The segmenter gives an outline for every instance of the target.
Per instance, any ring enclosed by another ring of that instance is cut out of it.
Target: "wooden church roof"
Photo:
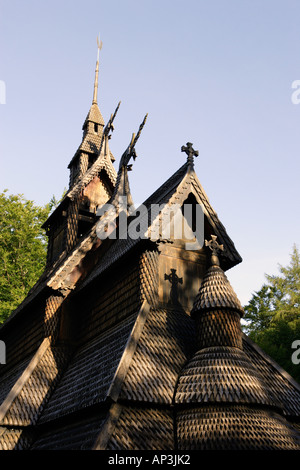
[[[186,162],[144,202],[147,230],[159,222],[165,208],[173,204],[183,205],[192,194],[194,203],[201,205],[204,213],[204,235],[208,244],[191,253],[175,242],[160,237],[154,241],[148,238],[122,238],[98,240],[97,227],[106,220],[104,216],[96,217],[95,222],[71,248],[50,264],[25,300],[2,327],[0,333],[7,346],[7,365],[1,365],[0,408],[0,449],[63,450],[177,450],[234,448],[243,449],[300,449],[300,386],[240,330],[240,320],[243,310],[224,272],[241,262],[241,258],[203,189],[194,170],[192,154],[190,152]],[[135,138],[120,159],[119,171],[115,172],[107,146],[92,164],[70,188],[64,204],[80,200],[83,191],[103,169],[114,188],[107,200],[113,203],[118,194],[130,196],[128,162],[134,156]],[[152,204],[164,205],[159,216],[151,221],[150,212]],[[217,241],[223,249],[211,257],[209,239]],[[56,215],[49,221],[50,227]]]

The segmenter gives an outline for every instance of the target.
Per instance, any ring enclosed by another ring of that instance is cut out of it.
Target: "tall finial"
[[[199,154],[199,152],[194,150],[193,148],[193,144],[189,142],[186,145],[181,147],[181,151],[186,153],[188,156],[187,161],[189,165],[189,167],[193,168],[194,162],[194,155],[196,158]]]
[[[121,103],[121,101],[120,101],[117,106],[113,114],[111,114],[111,116],[109,120],[104,129],[103,134],[104,135],[109,137],[110,139],[109,132],[114,130],[113,122],[115,118]]]
[[[100,33],[98,38],[97,36],[97,47],[98,45],[97,53],[97,58],[95,74],[94,90],[93,99],[93,104],[97,104],[98,83],[99,65],[99,57],[100,51],[102,48],[102,41],[100,41]]]
[[[123,166],[127,167],[127,170],[131,170],[132,165],[128,165],[131,158],[136,159],[137,155],[135,151],[135,146],[141,134],[141,132],[146,122],[148,115],[148,113],[147,113],[139,127],[138,133],[137,134],[133,133],[132,136],[131,141],[128,147],[124,153],[123,154],[121,158],[119,166],[119,171]]]
[[[121,102],[119,102],[116,108],[114,113],[112,114],[109,120],[104,129],[101,142],[99,153],[100,155],[102,148],[104,142],[105,149],[104,147],[104,155],[107,156],[108,154],[108,141],[111,137],[110,132],[112,132],[114,131],[114,127],[113,122],[116,116],[118,110],[120,106]]]
[[[213,235],[211,235],[211,240],[208,242],[209,241],[205,240],[205,246],[207,246],[211,249],[212,253],[211,258],[211,264],[217,266],[219,266],[220,265],[218,255],[219,251],[223,251],[224,249],[223,245],[220,245],[217,241],[217,236]]]

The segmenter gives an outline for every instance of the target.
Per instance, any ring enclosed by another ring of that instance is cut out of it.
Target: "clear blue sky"
[[[179,148],[189,140],[200,153],[194,166],[211,203],[243,258],[243,263],[226,273],[242,303],[246,303],[265,280],[264,273],[278,274],[278,263],[288,264],[293,243],[299,247],[300,233],[299,203],[300,105],[292,102],[292,83],[300,78],[300,2],[296,0],[108,0],[50,0],[1,0],[0,5],[0,81],[6,85],[6,104],[0,104],[0,152],[1,158],[0,191],[7,187],[10,193],[20,193],[39,204],[46,204],[54,194],[58,198],[68,185],[68,165],[81,140],[83,123],[92,101],[94,73],[97,52],[96,39],[99,32],[103,43],[100,60],[99,103],[105,122],[121,100],[111,145],[117,163],[147,111],[148,120],[136,148],[138,156],[130,177],[132,193],[136,204],[140,203],[181,166],[185,158]]]

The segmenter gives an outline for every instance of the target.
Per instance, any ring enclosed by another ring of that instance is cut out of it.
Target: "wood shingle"
[[[98,66],[97,62],[93,102],[83,126],[83,139],[70,164],[70,187],[59,205],[46,222],[49,239],[48,259],[45,271],[22,303],[0,329],[1,337],[7,346],[7,363],[0,368],[0,449],[63,450],[153,450],[158,451],[244,449],[300,449],[300,387],[289,375],[242,333],[240,321],[244,311],[224,272],[243,261],[226,230],[212,206],[194,170],[193,159],[197,154],[189,143],[181,149],[188,154],[187,161],[143,203],[143,218],[128,209],[132,202],[128,173],[131,159],[135,159],[135,144],[146,121],[146,117],[121,157],[118,172],[113,166],[114,159],[108,145],[117,109],[106,126],[97,103]],[[165,236],[165,216],[170,207],[177,204],[186,222],[184,207],[188,203],[203,210],[203,238],[207,243],[187,250],[184,237]],[[139,222],[146,230],[140,237],[123,237],[120,220],[124,214],[116,202],[119,195],[128,197],[125,213],[127,222]],[[99,238],[99,228],[107,227],[107,215],[97,213],[107,202],[117,209],[111,220],[114,224],[116,237]],[[161,207],[153,218],[152,206]]]

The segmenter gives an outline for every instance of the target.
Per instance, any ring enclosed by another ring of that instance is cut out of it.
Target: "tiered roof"
[[[189,143],[181,149],[188,154],[187,161],[159,188],[144,203],[146,224],[149,234],[163,219],[164,211],[173,204],[183,205],[190,197],[203,208],[206,245],[192,254],[162,236],[155,240],[148,237],[100,240],[97,235],[98,224],[105,223],[105,216],[98,216],[93,226],[76,243],[69,252],[49,266],[24,301],[0,330],[1,336],[7,343],[7,365],[1,369],[0,406],[0,449],[77,449],[124,450],[258,449],[300,449],[300,386],[281,368],[242,333],[240,321],[243,309],[224,272],[241,262],[241,258],[227,232],[210,203],[195,173],[193,159],[197,154]],[[105,168],[113,189],[108,201],[117,207],[118,196],[127,196],[132,203],[128,175],[130,158],[135,158],[135,135],[121,158],[118,173],[114,168],[107,140],[116,112],[104,129],[96,160],[69,190],[63,201],[75,201],[87,184]],[[193,308],[191,312],[178,301],[165,302],[160,294],[164,281],[169,287],[169,267],[174,274],[180,265],[184,274],[180,284],[187,297],[193,296]],[[104,126],[98,113],[94,90],[93,104],[86,122],[86,128],[90,120]],[[152,204],[164,206],[161,212],[153,221],[150,214]],[[195,280],[200,284],[198,295],[192,293]],[[116,226],[120,214],[116,211]],[[96,66],[96,85],[99,80]]]
[[[300,450],[300,433],[283,418],[284,408],[278,395],[272,389],[244,351],[239,317],[243,314],[243,310],[228,280],[220,267],[214,250],[212,258],[212,265],[208,270],[194,304],[192,312],[196,325],[197,351],[180,373],[174,403],[178,405],[178,441],[179,449],[218,450]]]

